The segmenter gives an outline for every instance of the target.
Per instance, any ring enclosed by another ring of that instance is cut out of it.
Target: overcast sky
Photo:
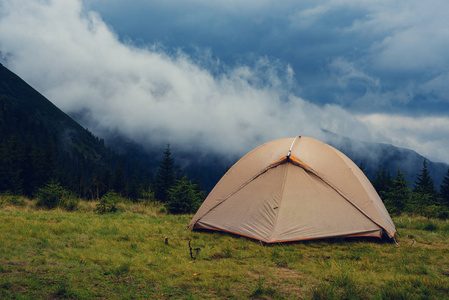
[[[301,135],[322,138],[321,128],[352,138],[387,143],[412,149],[433,159],[449,162],[449,0],[423,1],[369,1],[337,0],[333,1],[253,0],[240,1],[186,0],[85,0],[0,0],[0,62],[20,76],[64,111],[80,120],[83,126],[103,137],[112,132],[123,134],[143,144],[171,144],[175,147],[196,148],[241,155],[262,143],[273,139]]]

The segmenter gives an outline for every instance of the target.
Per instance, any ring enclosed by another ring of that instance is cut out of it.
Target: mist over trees
[[[43,123],[31,118],[20,109],[8,102],[4,95],[0,99],[0,193],[8,192],[33,198],[43,194],[42,187],[60,187],[80,198],[98,200],[109,192],[113,192],[136,203],[146,197],[165,204],[170,213],[192,213],[199,207],[205,196],[198,181],[194,182],[182,175],[172,156],[170,145],[168,143],[154,175],[149,168],[145,169],[141,164],[125,156],[120,156],[105,148],[104,142],[88,132],[87,146],[68,149],[56,132],[49,131]],[[424,159],[421,170],[412,185],[405,179],[405,175],[399,168],[394,176],[380,164],[372,179],[372,183],[391,214],[414,213],[431,217],[447,218],[449,214],[449,169],[438,191],[431,177],[427,161]],[[90,148],[95,148],[97,154],[92,156]],[[53,203],[48,207],[54,207]]]
[[[51,208],[61,205],[72,210],[76,205],[76,199],[96,200],[101,204],[99,209],[102,213],[116,211],[115,205],[118,199],[127,199],[133,202],[149,202],[156,201],[164,204],[169,213],[194,213],[206,196],[199,179],[208,180],[212,187],[223,173],[224,167],[229,165],[229,160],[215,156],[200,159],[193,154],[181,158],[182,162],[189,161],[188,167],[193,180],[184,174],[172,155],[172,150],[168,144],[160,160],[154,151],[142,161],[142,153],[126,152],[120,155],[105,146],[104,140],[100,139],[74,121],[13,73],[0,65],[0,193],[6,193],[34,198],[44,207]],[[389,212],[393,214],[410,213],[430,217],[449,218],[449,169],[444,177],[438,190],[431,176],[433,164],[424,159],[412,185],[405,179],[416,174],[406,174],[399,167],[393,176],[385,167],[385,160],[379,163],[377,170],[371,178],[373,185],[383,200]],[[389,152],[394,152],[393,146],[382,148],[386,157],[398,160],[403,152],[388,156]]]

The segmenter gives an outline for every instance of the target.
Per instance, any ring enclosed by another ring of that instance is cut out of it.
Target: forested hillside
[[[104,193],[110,188],[127,195],[133,182],[138,181],[140,185],[148,185],[151,175],[145,167],[127,157],[118,155],[104,146],[104,141],[94,136],[87,130],[82,127],[21,79],[0,64],[0,192],[8,191],[17,194],[23,194],[27,196],[33,196],[39,188],[52,179],[60,182],[62,186],[79,196],[87,198],[96,197]]]

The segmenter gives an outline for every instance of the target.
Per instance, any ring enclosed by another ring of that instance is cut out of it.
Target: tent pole
[[[296,137],[295,138],[292,143],[288,152],[287,157],[288,159],[291,155],[292,148],[296,140],[302,136],[298,136]]]

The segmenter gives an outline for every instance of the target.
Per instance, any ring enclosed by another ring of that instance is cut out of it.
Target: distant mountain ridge
[[[449,165],[438,162],[433,162],[412,150],[398,147],[388,144],[367,142],[351,139],[328,131],[324,131],[327,143],[340,150],[353,160],[359,167],[363,165],[364,171],[368,178],[372,179],[380,164],[389,172],[394,178],[399,168],[411,185],[413,185],[417,175],[422,169],[424,159],[427,159],[429,171],[437,189],[439,188],[443,179],[447,172]]]

